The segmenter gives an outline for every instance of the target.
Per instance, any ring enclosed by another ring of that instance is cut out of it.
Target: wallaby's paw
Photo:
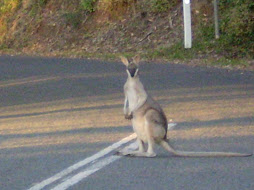
[[[133,114],[126,114],[125,117],[125,119],[131,120],[133,118]]]
[[[147,157],[153,158],[151,157],[156,157],[157,154],[155,153],[147,153]]]
[[[129,152],[119,151],[118,151],[114,154],[120,156],[127,156],[132,153]]]
[[[121,156],[123,156],[123,153],[121,151],[117,151],[117,153],[116,151],[114,155]]]
[[[152,153],[137,151],[118,151],[114,154],[120,156],[136,157],[147,157],[149,158],[156,157],[156,153],[152,152]]]

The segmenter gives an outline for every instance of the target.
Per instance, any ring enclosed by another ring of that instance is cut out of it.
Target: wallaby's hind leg
[[[139,139],[139,135],[137,141],[139,145],[139,150],[137,151],[120,151],[119,154],[126,156],[143,157],[155,157],[156,155],[156,153],[154,151],[154,139],[151,134],[152,126],[153,128],[153,123],[149,122],[149,118],[148,120],[146,116],[144,125],[144,129],[143,133],[146,135],[144,135],[148,144],[148,148],[146,152],[145,150],[143,140]]]
[[[145,152],[144,142],[142,140],[138,139],[137,140],[139,148],[138,151],[141,152]]]
[[[145,121],[145,131],[144,131],[146,134],[148,144],[147,153],[147,157],[155,157],[156,155],[156,153],[154,151],[154,136],[153,138],[152,133],[153,123],[151,123],[149,116],[146,115],[145,118],[146,116]]]
[[[153,109],[149,110],[148,110],[144,116],[145,117],[144,128],[144,132],[146,139],[146,140],[148,143],[148,147],[147,152],[136,152],[128,155],[134,156],[151,157],[155,157],[156,155],[155,151],[154,150],[155,140],[157,143],[160,142],[164,137],[166,132],[163,126],[164,118],[162,118],[159,112]]]
[[[147,156],[145,157],[155,157],[156,155],[156,153],[154,151],[154,138],[153,140],[152,138],[148,140],[148,145]]]
[[[153,143],[149,143],[148,141],[148,151],[146,152],[134,151],[130,152],[127,154],[124,155],[126,156],[141,157],[155,157],[156,155],[156,154],[153,149],[153,145],[154,147]]]
[[[154,144],[153,140],[149,140],[148,143],[148,148],[147,152],[136,151],[130,152],[129,151],[129,155],[128,153],[127,156],[142,157],[155,157],[156,155],[156,153],[154,151]]]
[[[142,142],[139,138],[137,141],[139,145],[139,150],[135,151],[119,151],[118,154],[125,156],[141,157],[155,157],[156,155],[153,150],[154,143],[151,141],[149,142],[148,140],[148,150],[149,151],[145,152],[144,145],[143,140]]]
[[[141,155],[141,154],[145,153],[144,142],[138,138],[137,140],[138,146],[139,147],[138,150],[135,151],[131,150],[122,150],[117,152],[117,154],[125,156],[137,156],[137,154]]]

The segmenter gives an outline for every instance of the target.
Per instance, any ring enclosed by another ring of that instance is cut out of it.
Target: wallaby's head
[[[126,66],[126,70],[129,77],[133,78],[138,76],[138,70],[139,70],[138,68],[140,60],[140,56],[139,55],[135,56],[132,60],[133,61],[129,61],[126,57],[120,56],[121,60],[124,64]]]

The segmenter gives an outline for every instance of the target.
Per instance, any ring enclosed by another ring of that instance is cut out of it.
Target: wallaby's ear
[[[129,62],[127,58],[123,56],[120,56],[121,61],[125,64],[123,65],[126,65],[126,68],[129,64]]]
[[[137,56],[133,57],[133,62],[137,65],[139,65],[140,59],[140,55],[135,55]]]

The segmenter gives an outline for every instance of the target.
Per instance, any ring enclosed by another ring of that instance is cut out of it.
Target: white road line
[[[100,160],[101,161],[94,162],[97,160],[103,157],[107,154],[125,144],[136,138],[136,134],[135,133],[119,141],[104,149],[90,157],[87,158],[69,167],[64,170],[45,180],[35,185],[28,189],[29,190],[40,190],[47,186],[64,177],[70,174],[76,170],[90,163],[95,163],[90,166],[81,172],[78,173],[71,177],[65,179],[63,182],[56,186],[52,189],[50,190],[64,190],[74,185],[83,179],[87,177],[106,166],[111,163],[121,158],[120,156],[110,156]],[[127,149],[136,149],[137,147],[137,142],[136,144],[135,142],[124,148]],[[172,130],[176,124],[177,123],[169,123],[168,126],[168,130]]]
[[[72,186],[76,184],[87,177],[99,170],[103,168],[113,162],[121,158],[121,156],[114,156],[114,155],[105,158],[95,163],[81,172],[66,180],[52,189],[50,190],[65,190]],[[135,142],[126,147],[128,149],[136,150],[135,149],[139,147],[138,146],[136,142]]]
[[[135,138],[136,138],[136,134],[133,134],[117,142],[106,148],[97,153],[92,156],[85,159],[67,168],[51,177],[35,185],[28,189],[29,190],[40,190],[44,188],[45,186],[49,185],[58,180],[62,178],[76,170],[98,159],[104,156],[114,150],[127,143]]]
[[[177,124],[175,123],[168,123],[168,130],[173,130],[174,128]]]
[[[84,170],[65,180],[63,182],[52,189],[50,190],[65,190],[83,180],[92,174],[103,168],[113,162],[121,158],[120,156],[114,156],[114,155],[105,158],[97,162],[96,162]],[[138,146],[136,142],[132,143],[128,146],[123,148],[129,150],[134,150],[138,148]],[[176,126],[176,123],[169,123],[168,125],[168,129],[171,130]]]
[[[99,161],[96,165],[97,167],[93,169],[88,169],[77,174],[70,178],[71,179],[66,180],[62,183],[58,185],[52,189],[50,190],[65,190],[71,186],[72,186],[76,184],[80,181],[92,174],[104,167],[112,162],[113,162],[119,159],[121,157],[117,156],[109,156],[111,157],[107,157],[101,161]]]

